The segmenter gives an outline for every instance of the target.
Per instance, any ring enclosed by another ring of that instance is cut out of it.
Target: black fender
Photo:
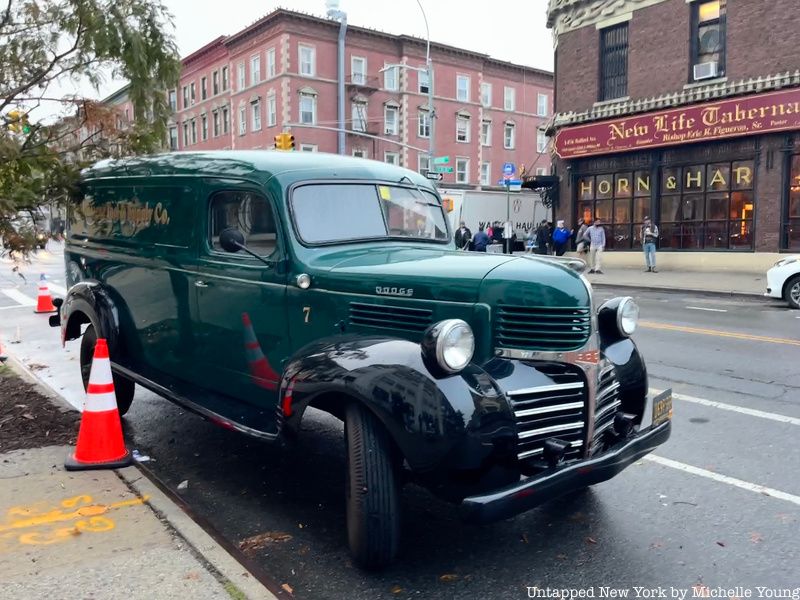
[[[94,327],[98,337],[103,337],[107,340],[111,354],[116,355],[120,345],[120,314],[113,298],[109,292],[99,281],[85,280],[71,286],[61,308],[62,344],[69,340],[77,339],[81,334],[81,325],[88,322]]]
[[[463,372],[453,375],[434,374],[425,366],[420,344],[395,338],[346,335],[318,340],[302,348],[286,363],[280,389],[281,407],[287,429],[297,430],[303,413],[310,405],[341,417],[342,400],[360,402],[381,421],[412,471],[418,475],[479,470],[484,466],[501,462],[504,456],[513,461],[516,426],[513,415],[501,391],[492,378],[476,365],[469,365]]]
[[[648,390],[648,374],[644,360],[634,341],[629,338],[620,338],[604,343],[601,335],[601,351],[607,360],[615,366],[616,375],[619,383],[619,395],[624,412],[637,415],[641,419],[645,407]]]

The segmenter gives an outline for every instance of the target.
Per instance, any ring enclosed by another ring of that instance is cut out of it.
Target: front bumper
[[[541,474],[490,493],[465,498],[460,507],[462,517],[465,521],[484,523],[507,518],[531,509],[547,501],[572,491],[610,479],[669,439],[671,432],[671,419],[664,423],[626,439],[596,458],[579,461],[565,466],[556,467]]]
[[[773,267],[767,271],[767,290],[764,296],[774,298],[782,298],[783,289],[783,284],[786,278],[779,267]]]

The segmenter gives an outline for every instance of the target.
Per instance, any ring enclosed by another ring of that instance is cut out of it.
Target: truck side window
[[[276,223],[271,205],[265,197],[250,192],[238,191],[226,191],[216,193],[212,198],[210,204],[210,245],[214,250],[223,252],[219,242],[219,233],[227,228],[234,227],[240,230],[244,235],[248,248],[262,256],[268,256],[274,252],[277,246]]]

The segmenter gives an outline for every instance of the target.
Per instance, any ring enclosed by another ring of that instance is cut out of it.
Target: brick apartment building
[[[175,115],[170,125],[170,146],[176,150],[245,149],[272,149],[276,133],[289,129],[295,137],[297,151],[337,152],[337,50],[338,22],[279,8],[236,34],[220,37],[183,59],[183,69],[178,89],[168,92]],[[434,43],[430,44],[434,72],[435,154],[450,156],[454,173],[445,175],[442,184],[452,188],[491,188],[501,178],[504,161],[526,166],[528,174],[549,174],[550,159],[543,127],[552,117],[553,73],[497,60],[476,52]],[[346,153],[393,163],[417,170],[426,170],[430,130],[430,111],[426,75],[410,68],[391,68],[381,73],[385,65],[404,64],[417,68],[425,66],[426,41],[348,25],[346,39]]]
[[[606,225],[608,244],[615,249],[639,249],[642,218],[651,214],[661,229],[660,248],[665,250],[774,252],[800,249],[800,59],[793,41],[800,10],[798,0],[589,0],[549,0],[548,21],[556,42],[556,115],[549,134],[555,135],[556,169],[561,178],[559,213],[570,222],[599,217]]]

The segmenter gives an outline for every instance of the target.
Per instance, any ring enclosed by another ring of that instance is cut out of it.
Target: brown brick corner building
[[[551,131],[561,183],[558,216],[576,224],[579,219],[600,218],[606,225],[609,250],[641,249],[641,222],[649,214],[661,228],[660,250],[677,251],[719,251],[774,252],[800,250],[800,55],[797,51],[796,28],[800,18],[800,1],[788,0],[549,0],[548,23],[555,36],[556,114]]]

